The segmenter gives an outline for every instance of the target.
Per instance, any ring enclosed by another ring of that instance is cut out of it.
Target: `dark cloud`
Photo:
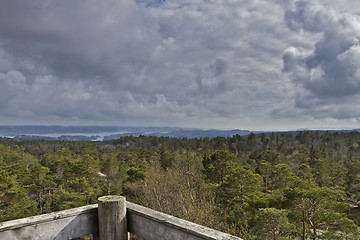
[[[289,103],[301,110],[314,104],[324,106],[320,117],[333,116],[328,104],[335,104],[334,99],[358,96],[359,86],[357,32],[358,21],[354,16],[332,11],[320,4],[310,4],[300,0],[293,5],[291,1],[203,1],[185,0],[181,1],[109,0],[102,1],[90,0],[31,0],[2,0],[0,4],[0,115],[0,124],[16,123],[61,124],[99,124],[168,125],[231,128],[269,128],[278,126],[280,121],[270,119],[268,113],[275,108],[287,107]],[[358,109],[349,112],[344,107],[341,116],[356,116]],[[338,8],[347,4],[355,5],[352,0],[342,4],[336,3]],[[328,5],[335,4],[334,0],[325,0]],[[286,115],[286,111],[279,111],[280,115]],[[302,111],[295,111],[292,116]],[[289,74],[292,80],[288,81]]]
[[[151,26],[147,29],[147,24],[151,23],[151,18],[146,16],[145,12],[132,1],[117,1],[109,0],[100,5],[95,1],[49,1],[45,4],[41,4],[41,1],[27,1],[15,0],[13,1],[1,1],[0,8],[4,12],[0,12],[0,36],[4,40],[4,48],[8,50],[18,58],[28,57],[38,65],[44,65],[61,77],[92,78],[101,77],[109,81],[119,78],[121,69],[115,67],[128,63],[139,64],[154,46],[157,40],[156,31],[152,31]],[[138,16],[133,19],[129,19],[130,15]]]
[[[349,106],[345,104],[347,99],[351,97],[357,97],[360,92],[360,48],[359,44],[360,36],[360,20],[357,16],[349,14],[341,13],[330,8],[327,8],[315,1],[296,1],[293,9],[289,8],[285,15],[285,19],[288,27],[294,31],[303,31],[318,35],[319,38],[310,51],[299,47],[290,47],[286,49],[283,55],[283,71],[289,73],[293,81],[298,87],[295,102],[295,107],[308,109],[307,113],[317,118],[331,117],[337,119],[343,119],[353,117],[359,117],[360,113],[352,111]]]
[[[284,71],[294,73],[293,77],[296,83],[301,85],[313,94],[316,98],[332,98],[345,97],[360,93],[360,76],[358,73],[360,55],[359,55],[360,22],[358,18],[352,15],[338,13],[336,11],[323,8],[319,5],[306,1],[297,1],[294,9],[286,13],[286,20],[289,27],[294,30],[303,30],[322,34],[321,38],[314,46],[314,50],[308,54],[301,54],[301,50],[290,48],[283,54],[284,67]]]

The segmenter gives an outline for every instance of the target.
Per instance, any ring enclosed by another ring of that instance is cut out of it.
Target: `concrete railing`
[[[128,232],[133,234],[140,238],[147,240],[159,240],[163,239],[182,240],[198,240],[202,239],[211,240],[241,240],[240,238],[178,218],[126,201],[124,197],[114,196],[106,196],[100,198],[97,204],[36,216],[0,223],[0,239],[32,239],[36,240],[61,239],[76,239],[84,236],[91,235],[94,240],[128,239]]]

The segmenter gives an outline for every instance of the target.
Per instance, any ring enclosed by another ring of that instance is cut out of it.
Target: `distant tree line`
[[[31,141],[22,141],[0,137],[0,221],[3,221],[96,203],[99,196],[110,194],[124,195],[130,201],[213,228],[248,239],[359,239],[358,228],[360,221],[360,211],[356,204],[360,199],[360,134],[356,132],[343,133],[315,132],[301,132],[295,136],[271,134],[208,138],[177,138],[142,136],[136,137],[130,136],[107,142]]]

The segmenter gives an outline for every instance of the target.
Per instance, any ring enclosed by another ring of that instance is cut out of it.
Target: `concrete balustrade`
[[[145,240],[159,240],[163,239],[182,240],[198,240],[202,239],[209,240],[241,240],[240,238],[209,228],[166,214],[126,201],[124,197],[116,196],[105,196],[98,199],[98,204],[82,207],[46,214],[0,223],[0,239],[19,240],[30,239],[34,240],[63,239],[74,239],[91,234],[94,240],[123,240],[128,239],[128,231]]]
[[[126,209],[126,202],[125,197],[119,196],[105,196],[98,199],[98,218],[99,232],[100,240],[127,240],[128,232],[127,232]]]

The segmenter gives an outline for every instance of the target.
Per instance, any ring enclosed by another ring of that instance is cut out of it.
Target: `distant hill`
[[[235,135],[246,136],[252,133],[257,135],[262,134],[291,135],[295,136],[304,131],[318,131],[320,134],[326,132],[344,132],[359,131],[359,129],[349,130],[307,130],[285,131],[274,132],[258,131],[241,130],[237,129],[229,130],[207,129],[184,128],[174,127],[140,127],[118,126],[53,126],[31,125],[2,125],[0,128],[0,137],[8,137],[20,140],[52,140],[75,141],[97,141],[117,139],[124,136],[141,136],[139,135],[149,136],[182,138],[201,138],[210,137],[208,138],[233,136]]]
[[[211,138],[218,137],[225,137],[237,135],[245,136],[251,133],[250,131],[246,130],[212,130],[192,129],[178,129],[173,131],[165,132],[155,132],[147,133],[139,132],[135,132],[131,134],[123,133],[125,134],[118,134],[107,136],[104,137],[104,140],[110,140],[119,138],[123,136],[133,135],[134,136],[144,135],[151,136],[165,137],[184,138],[203,138],[207,137]]]
[[[178,129],[174,127],[139,127],[117,126],[59,126],[37,125],[2,125],[0,128],[0,136],[7,136],[26,135],[30,134],[33,135],[40,134],[38,135],[49,134],[76,134],[74,133],[80,134],[101,133],[124,132],[166,132]]]
[[[74,135],[64,135],[57,137],[42,136],[36,135],[18,135],[14,137],[14,139],[19,140],[39,140],[56,141],[54,140],[63,141],[101,141],[100,136],[92,136]]]

